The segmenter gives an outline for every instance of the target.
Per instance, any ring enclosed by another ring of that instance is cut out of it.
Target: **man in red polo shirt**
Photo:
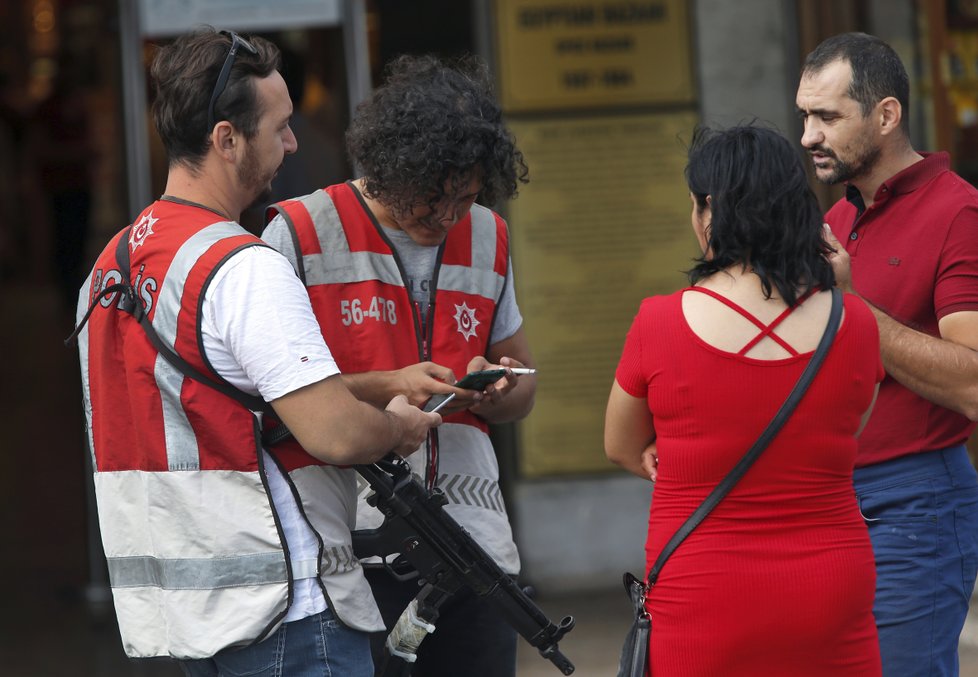
[[[877,318],[886,374],[872,415],[859,440],[854,486],[869,529],[877,565],[877,592],[875,606],[885,676],[957,675],[957,640],[966,616],[978,565],[978,482],[964,445],[978,415],[978,191],[950,170],[947,153],[917,153],[908,134],[908,76],[898,56],[886,43],[869,35],[854,33],[831,37],[807,55],[795,103],[804,122],[802,144],[812,157],[817,179],[826,184],[846,183],[846,196],[826,214],[826,238],[836,250],[833,260],[838,285],[865,298]]]

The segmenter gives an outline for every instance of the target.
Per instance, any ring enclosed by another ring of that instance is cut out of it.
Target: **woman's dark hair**
[[[221,70],[232,46],[231,35],[207,27],[185,35],[158,49],[150,70],[155,89],[153,112],[155,124],[167,153],[170,164],[182,163],[192,167],[199,167],[208,150],[211,129],[207,129],[207,116],[210,99]],[[264,78],[279,68],[279,51],[273,44],[259,37],[246,37],[247,42],[255,48],[256,54],[242,47],[237,50],[228,82],[215,104],[214,119],[229,121],[249,139],[255,135],[262,112],[257,97],[254,78]]]
[[[723,130],[700,128],[694,133],[685,173],[688,186],[700,210],[706,208],[708,195],[712,218],[707,234],[707,251],[687,274],[692,283],[736,265],[752,269],[759,276],[766,297],[770,298],[774,288],[788,305],[793,304],[800,294],[814,287],[829,289],[836,282],[826,256],[832,251],[822,238],[822,215],[815,197],[810,188],[801,158],[786,139],[775,131],[752,123]]]
[[[516,148],[514,138],[503,122],[501,109],[494,98],[485,66],[474,57],[465,57],[449,64],[431,56],[400,56],[387,65],[385,83],[359,106],[346,135],[347,151],[364,178],[365,193],[398,215],[403,215],[419,204],[434,205],[448,193],[456,194],[467,185],[474,172],[481,172],[480,202],[489,205],[516,195],[518,183],[527,183],[528,170],[521,152]]]

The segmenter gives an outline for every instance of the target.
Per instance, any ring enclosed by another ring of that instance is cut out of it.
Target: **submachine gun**
[[[403,459],[391,454],[374,464],[354,466],[356,470],[369,484],[374,492],[365,500],[384,514],[386,520],[379,528],[352,532],[354,551],[359,558],[378,556],[386,560],[388,554],[397,553],[418,572],[422,582],[420,592],[402,614],[386,640],[386,659],[377,668],[377,677],[404,677],[409,674],[421,641],[434,630],[440,606],[463,585],[488,601],[512,627],[565,675],[574,673],[574,665],[559,650],[558,641],[575,626],[573,616],[567,616],[555,625],[517,584],[443,508],[448,501],[439,489],[428,492]]]

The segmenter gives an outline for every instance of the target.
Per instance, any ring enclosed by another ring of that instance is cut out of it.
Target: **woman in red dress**
[[[741,458],[771,420],[812,355],[826,325],[834,280],[822,235],[822,218],[799,157],[789,142],[775,132],[755,125],[721,131],[699,130],[694,137],[686,172],[692,203],[692,226],[704,254],[689,273],[691,286],[673,294],[645,299],[629,331],[608,404],[604,441],[609,460],[655,483],[646,548],[647,572],[670,537]],[[852,479],[857,435],[870,410],[882,372],[876,322],[861,299],[846,294],[842,324],[822,368],[789,421],[737,485],[672,555],[646,601],[653,627],[649,666],[654,677],[870,677],[881,674],[878,641],[872,614],[875,574],[870,539],[853,494]]]

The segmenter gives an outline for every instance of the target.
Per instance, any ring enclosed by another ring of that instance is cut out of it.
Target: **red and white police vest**
[[[188,378],[158,353],[134,317],[116,307],[120,293],[104,297],[78,336],[88,437],[92,458],[100,526],[118,620],[126,653],[132,657],[171,656],[184,659],[208,657],[229,646],[242,646],[264,638],[278,627],[290,604],[292,580],[318,573],[331,607],[347,625],[368,631],[383,628],[376,607],[352,548],[350,532],[355,522],[356,480],[352,471],[326,466],[304,452],[276,455],[279,465],[300,496],[302,510],[323,543],[318,562],[301,563],[311,571],[294,571],[283,549],[283,536],[269,496],[260,443],[260,419],[244,406],[208,386]],[[157,335],[194,368],[219,381],[203,355],[198,309],[213,271],[242,248],[266,245],[240,227],[201,208],[160,201],[147,208],[135,222],[128,242],[132,282]],[[120,272],[114,253],[122,231],[102,251],[79,296],[79,320],[101,290],[130,276],[130,271]],[[327,492],[344,497],[345,515],[324,508],[315,498]]]
[[[434,289],[425,318],[411,299],[397,255],[351,184],[340,184],[270,207],[269,216],[280,215],[291,229],[303,278],[327,343],[342,373],[397,369],[426,359],[451,368],[460,378],[472,357],[486,354],[496,308],[505,285],[510,251],[506,223],[490,210],[474,204],[468,216],[452,227],[439,252],[432,282]],[[487,550],[507,573],[519,573],[519,559],[500,491],[498,465],[485,421],[467,411],[449,416],[429,437],[426,450],[407,457],[415,472],[429,484],[439,486],[449,500],[446,510]],[[357,529],[379,527],[383,516],[363,500],[370,490],[361,482]]]

